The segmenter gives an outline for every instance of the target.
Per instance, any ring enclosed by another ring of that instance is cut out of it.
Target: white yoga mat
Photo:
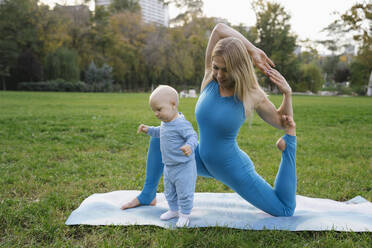
[[[274,217],[256,208],[247,202],[235,193],[195,193],[194,204],[190,219],[190,227],[207,227],[218,226],[241,229],[258,230],[268,229],[273,230],[279,230],[300,231],[309,230],[313,231],[332,230],[339,231],[372,232],[372,203],[363,198],[358,196],[346,202],[339,202],[328,199],[313,198],[297,195],[297,205],[295,213],[292,217]],[[108,193],[94,194],[85,199],[77,209],[73,211],[66,221],[65,225],[153,225],[168,228],[175,228],[176,219],[165,221],[159,219],[160,215],[168,210],[168,206],[163,193],[157,193],[157,206],[143,206],[131,209],[124,210],[120,210],[120,206],[124,203],[131,200],[139,194],[139,191],[116,191]]]

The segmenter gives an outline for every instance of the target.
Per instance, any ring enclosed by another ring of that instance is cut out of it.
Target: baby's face
[[[175,104],[173,104],[167,100],[164,100],[157,98],[150,101],[150,106],[152,109],[156,117],[160,120],[164,122],[168,122],[172,121],[176,117],[178,113],[177,108]]]

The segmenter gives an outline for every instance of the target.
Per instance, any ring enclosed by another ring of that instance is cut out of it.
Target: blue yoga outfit
[[[247,154],[239,148],[236,139],[239,131],[245,120],[245,113],[243,105],[235,96],[227,97],[220,96],[218,83],[212,80],[205,88],[199,98],[195,110],[196,118],[199,128],[199,144],[195,150],[195,158],[197,166],[197,174],[201,176],[215,178],[230,187],[251,204],[264,211],[274,216],[292,216],[296,206],[296,137],[286,134],[283,137],[286,143],[286,148],[282,153],[282,157],[278,173],[275,181],[274,188],[267,183],[263,178],[256,173],[253,163]],[[157,187],[163,171],[163,167],[160,149],[160,143],[158,138],[151,138],[147,158],[146,178],[143,190],[138,197],[139,202],[144,205],[150,204],[156,195]]]

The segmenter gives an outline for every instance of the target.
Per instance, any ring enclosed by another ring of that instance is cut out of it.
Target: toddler
[[[162,121],[160,126],[156,127],[149,126],[142,124],[138,127],[138,133],[143,132],[153,137],[160,137],[160,146],[163,165],[164,163],[164,193],[170,209],[165,213],[160,216],[160,220],[167,220],[178,217],[179,218],[176,224],[177,227],[185,227],[189,225],[189,216],[192,210],[196,179],[197,175],[194,151],[197,145],[197,135],[192,126],[185,118],[182,113],[178,113],[178,93],[174,88],[165,85],[161,85],[154,90],[150,96],[149,103],[156,117]]]

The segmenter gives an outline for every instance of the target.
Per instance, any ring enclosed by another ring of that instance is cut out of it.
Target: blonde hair
[[[152,99],[156,98],[160,98],[163,100],[169,101],[170,102],[174,101],[177,107],[179,103],[179,100],[178,93],[173,87],[166,85],[159,85],[151,94],[149,98],[149,102],[151,103]]]
[[[267,96],[262,89],[258,83],[257,79],[252,62],[247,50],[242,41],[234,37],[230,37],[219,40],[215,46],[212,53],[212,58],[216,56],[220,56],[224,59],[226,66],[227,71],[232,78],[235,84],[234,89],[234,94],[243,104],[246,116],[250,116],[258,103],[259,103]]]

